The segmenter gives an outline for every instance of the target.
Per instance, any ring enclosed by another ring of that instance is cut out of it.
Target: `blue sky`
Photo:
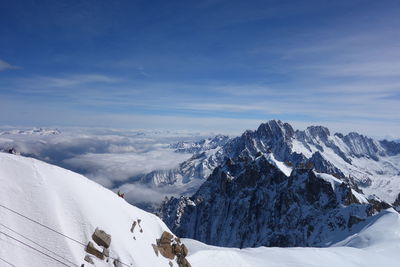
[[[27,1],[4,1],[0,10],[0,125],[29,126],[88,126],[101,127],[192,130],[210,132],[238,133],[248,128],[255,128],[261,122],[271,119],[279,119],[290,122],[300,128],[310,124],[323,124],[343,133],[353,129],[372,136],[400,136],[400,1],[210,1]]]

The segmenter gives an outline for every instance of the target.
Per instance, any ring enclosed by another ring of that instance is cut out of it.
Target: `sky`
[[[134,129],[166,129],[229,133],[240,133],[270,119],[280,119],[300,128],[313,124],[324,125],[340,132],[358,131],[371,136],[400,138],[400,1],[283,1],[227,1],[221,0],[189,1],[133,1],[115,0],[111,1],[17,0],[3,1],[0,12],[0,125],[19,126],[74,126]]]

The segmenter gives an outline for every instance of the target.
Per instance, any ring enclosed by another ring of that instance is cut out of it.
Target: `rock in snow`
[[[99,246],[103,246],[103,247],[107,248],[110,246],[111,240],[111,236],[102,230],[101,230],[98,228],[96,228],[92,236],[92,238]]]

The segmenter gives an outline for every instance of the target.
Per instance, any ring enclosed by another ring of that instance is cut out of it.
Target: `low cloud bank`
[[[173,168],[183,161],[190,157],[190,155],[177,153],[168,148],[168,144],[183,140],[189,141],[201,139],[205,136],[196,133],[161,131],[137,131],[106,129],[90,129],[75,128],[71,129],[63,129],[58,133],[48,129],[43,129],[39,131],[25,130],[0,130],[0,149],[14,148],[23,155],[34,157],[47,162],[78,172],[107,187],[112,188],[114,182],[122,182],[134,176],[156,170]],[[147,191],[143,187],[139,194]],[[148,195],[156,191],[149,189]]]
[[[128,179],[133,176],[150,172],[154,170],[169,169],[176,167],[180,163],[189,158],[191,155],[176,153],[165,147],[155,147],[154,150],[143,152],[117,153],[104,153],[100,154],[90,153],[83,154],[70,159],[65,160],[64,163],[70,169],[80,170],[90,178],[107,187],[112,187],[112,182],[120,182]]]

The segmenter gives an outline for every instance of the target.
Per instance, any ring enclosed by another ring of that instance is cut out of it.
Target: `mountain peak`
[[[273,137],[278,137],[283,136],[285,140],[288,140],[292,138],[294,134],[294,130],[290,124],[288,123],[283,123],[282,121],[278,120],[271,120],[261,124],[256,131],[258,133],[262,136]]]
[[[319,137],[321,140],[325,140],[330,136],[330,132],[328,128],[323,126],[310,126],[306,128],[306,133],[315,138]]]

